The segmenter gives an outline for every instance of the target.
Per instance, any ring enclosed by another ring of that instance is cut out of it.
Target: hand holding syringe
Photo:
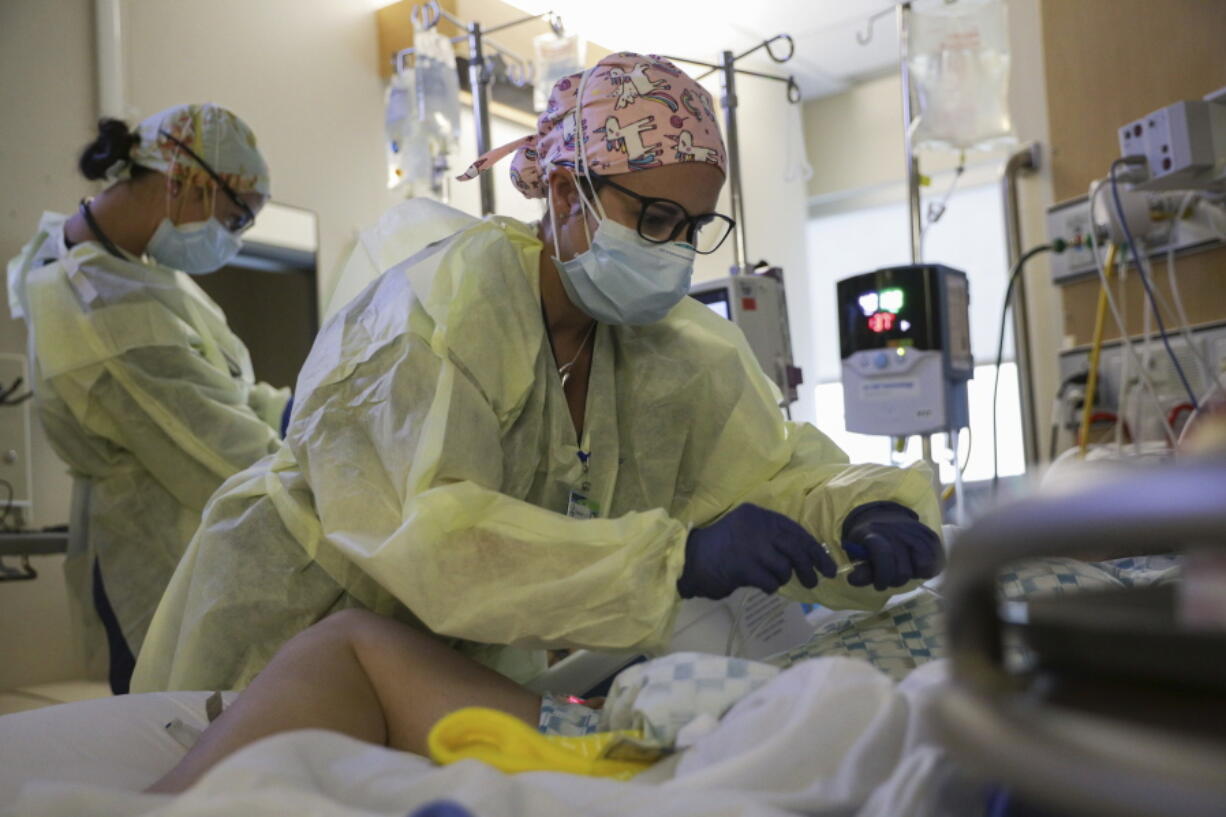
[[[931,578],[939,572],[944,558],[939,536],[921,522],[913,511],[892,501],[866,503],[853,509],[842,526],[840,547],[851,561],[840,565],[828,547],[818,542],[802,525],[782,514],[747,503],[737,506],[711,525],[690,530],[686,539],[685,558],[676,587],[682,598],[722,599],[741,587],[755,587],[771,595],[794,579],[807,589],[817,588],[820,580],[848,576],[861,567],[868,567],[855,576],[854,585],[871,585],[878,590],[903,586],[917,578]]]

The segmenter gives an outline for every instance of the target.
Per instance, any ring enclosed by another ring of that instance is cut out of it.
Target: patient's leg
[[[425,755],[428,731],[446,714],[469,705],[500,709],[536,726],[539,720],[540,698],[501,675],[452,650],[437,639],[401,623],[365,611],[347,610],[333,615],[288,641],[239,698],[210,726],[178,766],[147,790],[153,792],[179,792],[191,785],[212,766],[240,748],[268,735],[297,729],[318,728],[336,731],[369,742]]]

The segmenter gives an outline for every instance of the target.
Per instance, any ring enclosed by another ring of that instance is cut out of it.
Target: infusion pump
[[[793,364],[785,291],[780,268],[770,268],[760,274],[744,274],[698,283],[691,288],[690,295],[722,317],[735,323],[743,332],[764,371],[776,384],[783,395],[784,406],[798,400],[797,387],[802,383],[802,371]]]
[[[969,420],[967,383],[973,374],[973,359],[970,346],[968,281],[965,273],[937,263],[887,268],[847,278],[837,283],[837,298],[846,429],[853,432],[893,436],[921,435],[966,428]]]

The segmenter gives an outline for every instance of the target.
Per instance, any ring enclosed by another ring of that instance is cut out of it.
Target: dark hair
[[[129,160],[132,148],[140,143],[140,136],[138,132],[130,131],[126,123],[120,120],[111,118],[103,118],[98,123],[98,134],[94,141],[85,147],[80,156],[78,164],[80,171],[87,179],[98,180],[106,177],[107,170],[120,160]],[[130,172],[134,178],[149,171],[145,168],[133,165]]]

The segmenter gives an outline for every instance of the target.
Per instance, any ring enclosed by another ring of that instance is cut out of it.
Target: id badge
[[[567,516],[576,519],[591,519],[599,517],[599,506],[597,502],[586,495],[577,491],[572,490],[569,495]]]

